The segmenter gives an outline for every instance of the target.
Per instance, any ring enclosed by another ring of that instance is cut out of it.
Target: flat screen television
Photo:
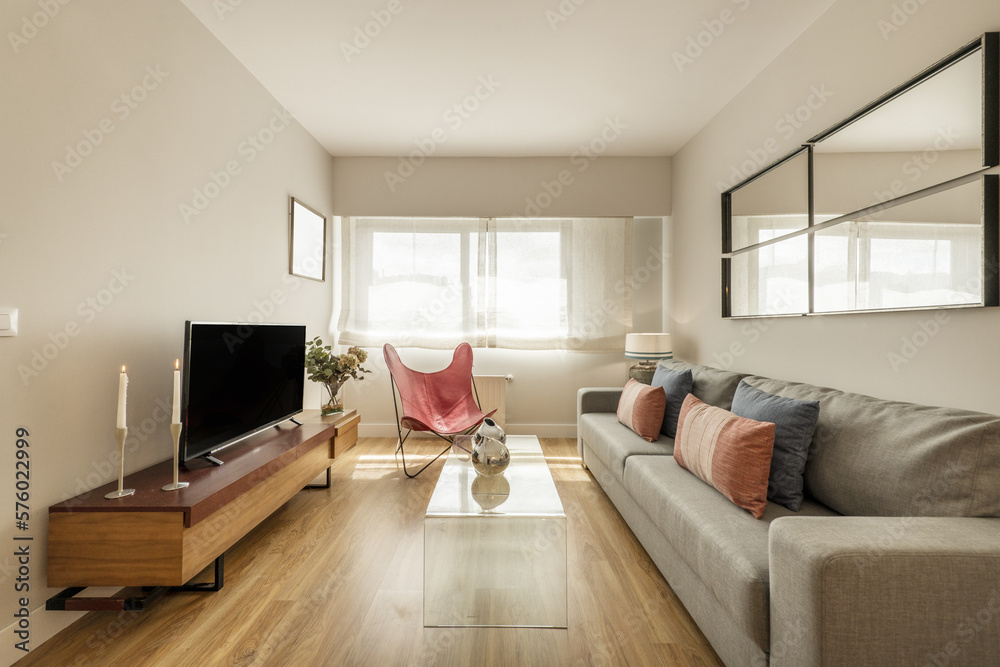
[[[185,328],[182,398],[182,459],[184,463],[201,456],[218,465],[222,463],[210,454],[293,417],[303,410],[304,369],[306,326],[297,324],[210,323],[186,321]]]

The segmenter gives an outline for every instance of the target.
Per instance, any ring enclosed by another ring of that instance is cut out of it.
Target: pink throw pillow
[[[674,455],[676,462],[718,490],[735,504],[751,512],[755,518],[760,519],[766,507],[769,472],[774,442],[775,424],[739,417],[728,411],[705,404],[690,393],[682,404],[675,442]]]
[[[623,389],[618,406],[617,415],[619,421],[649,442],[654,442],[659,438],[665,410],[666,400],[666,395],[663,387],[652,387],[639,382],[634,379],[630,379]]]

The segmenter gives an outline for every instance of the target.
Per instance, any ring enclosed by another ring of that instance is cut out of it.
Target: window
[[[630,290],[626,288],[631,270],[632,218],[540,219],[449,218],[445,219],[348,217],[343,219],[343,290],[340,343],[368,346],[393,345],[448,349],[464,341],[480,348],[620,350],[631,324]]]

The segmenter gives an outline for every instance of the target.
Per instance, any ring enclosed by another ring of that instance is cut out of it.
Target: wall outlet
[[[18,309],[14,308],[0,308],[0,337],[7,336],[16,336],[18,332]]]

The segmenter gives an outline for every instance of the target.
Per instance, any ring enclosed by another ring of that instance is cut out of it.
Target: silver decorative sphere
[[[485,438],[493,438],[502,443],[506,443],[506,434],[502,428],[491,418],[485,418],[482,423],[473,436],[474,443],[478,443]]]
[[[471,455],[471,460],[474,468],[479,475],[490,477],[502,474],[510,463],[510,453],[505,444],[496,438],[487,437],[481,439],[474,445]]]

